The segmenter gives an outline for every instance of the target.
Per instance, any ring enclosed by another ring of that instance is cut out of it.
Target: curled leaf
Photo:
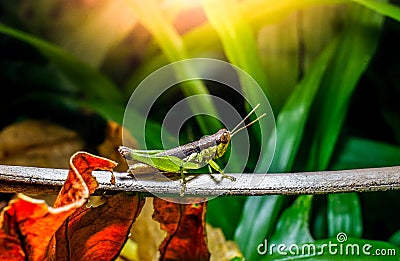
[[[95,156],[85,152],[77,152],[71,157],[70,162],[70,170],[67,178],[54,204],[54,207],[58,207],[63,206],[69,204],[76,204],[82,206],[85,202],[89,195],[95,191],[98,186],[97,180],[91,175],[93,170],[98,169],[111,171],[116,165],[116,163],[105,158]]]

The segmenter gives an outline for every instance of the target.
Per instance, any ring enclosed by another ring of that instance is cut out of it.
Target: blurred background
[[[121,142],[121,127],[125,106],[131,94],[142,80],[162,66],[185,59],[202,57],[220,59],[231,63],[244,70],[258,82],[270,101],[277,124],[277,142],[274,158],[269,172],[331,170],[400,165],[400,48],[400,1],[343,0],[242,0],[201,1],[71,0],[6,1],[0,0],[0,76],[2,95],[0,106],[0,163],[4,164],[67,168],[69,155],[82,149],[117,160],[121,163],[118,171],[126,171],[126,165],[115,151]],[[208,203],[207,221],[215,227],[221,228],[225,237],[235,242],[247,260],[272,259],[276,257],[259,255],[256,247],[266,239],[287,244],[313,242],[320,244],[342,232],[357,243],[371,242],[380,247],[400,247],[400,193],[396,191],[306,196],[226,197],[214,199]],[[243,116],[249,111],[244,100],[223,87],[204,82],[191,93],[192,83],[174,88],[160,97],[148,119],[146,135],[150,148],[159,148],[161,124],[166,113],[175,103],[191,94],[210,94],[223,98],[235,106]],[[196,118],[187,122],[181,130],[181,144],[214,132],[223,125],[210,118]],[[257,146],[260,136],[255,128],[250,132],[254,146],[246,170],[252,171],[260,150]],[[141,147],[135,140],[135,130],[131,130],[131,147]],[[242,82],[244,92],[251,98],[254,91]],[[267,148],[265,153],[271,153],[272,148]]]

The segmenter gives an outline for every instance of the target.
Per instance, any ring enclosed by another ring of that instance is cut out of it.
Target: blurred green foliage
[[[292,0],[206,1],[186,7],[181,5],[165,7],[154,1],[132,1],[121,16],[110,11],[123,5],[118,1],[98,5],[76,1],[69,6],[62,1],[42,0],[36,6],[28,1],[0,1],[0,77],[3,93],[0,114],[0,128],[26,117],[48,118],[69,125],[77,115],[90,113],[104,120],[113,120],[121,123],[126,102],[134,89],[147,75],[168,63],[194,57],[206,57],[224,59],[243,69],[256,80],[270,99],[277,121],[277,144],[264,149],[264,153],[275,153],[270,172],[307,171],[400,165],[400,112],[398,103],[400,96],[400,48],[400,7],[385,1],[361,0]],[[284,258],[285,256],[270,255],[260,256],[256,248],[267,239],[272,243],[297,244],[313,242],[318,248],[343,231],[354,244],[370,244],[376,247],[397,249],[397,261],[400,254],[399,193],[395,192],[290,197],[278,196],[256,197],[225,197],[210,201],[207,215],[209,223],[222,228],[228,238],[236,241],[248,260],[267,260]],[[181,98],[197,94],[213,94],[234,103],[242,114],[246,114],[247,106],[241,98],[230,96],[224,90],[200,81],[188,83],[160,98],[158,113],[151,114],[147,130],[151,147],[159,148],[161,121],[165,111]],[[220,126],[215,120],[199,117],[183,134],[183,143],[209,133]],[[183,26],[185,21],[179,23],[179,13],[201,17],[188,29]],[[255,103],[257,99],[254,90],[242,81],[243,93]],[[83,16],[92,9],[91,17],[97,24],[74,19],[74,15]],[[102,20],[106,13],[109,19],[116,17],[116,29],[108,28],[109,20]],[[341,260],[343,256],[322,255],[323,260]],[[253,130],[252,143],[258,143],[260,139],[258,132]],[[190,104],[193,114],[205,104]],[[370,256],[361,255],[353,259],[370,260]],[[248,169],[252,171],[254,159],[250,159]],[[87,126],[87,133],[95,132],[92,126]],[[217,109],[213,106],[205,108],[211,112]],[[187,73],[183,70],[175,72],[180,75]],[[138,112],[136,117],[144,117]]]

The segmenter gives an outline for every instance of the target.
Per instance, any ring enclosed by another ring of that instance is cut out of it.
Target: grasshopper
[[[219,166],[214,160],[223,156],[227,149],[231,139],[234,135],[256,122],[266,115],[265,113],[260,116],[255,120],[240,128],[238,127],[259,107],[259,103],[243,120],[238,123],[231,132],[224,128],[214,134],[206,136],[196,141],[174,148],[166,150],[137,150],[122,146],[119,147],[118,151],[128,162],[132,160],[143,163],[129,164],[128,173],[137,174],[143,166],[154,170],[154,168],[161,171],[169,173],[180,173],[182,180],[182,187],[180,195],[183,196],[187,183],[185,173],[191,169],[198,169],[208,165],[211,174],[211,168],[218,172],[225,178],[235,181],[234,177],[225,174]]]

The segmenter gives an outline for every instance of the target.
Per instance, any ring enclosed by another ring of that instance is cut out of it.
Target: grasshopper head
[[[228,147],[231,137],[230,132],[226,129],[222,129],[217,132],[217,136],[218,138],[216,139],[217,147],[216,154],[217,158],[222,157],[226,151]]]

